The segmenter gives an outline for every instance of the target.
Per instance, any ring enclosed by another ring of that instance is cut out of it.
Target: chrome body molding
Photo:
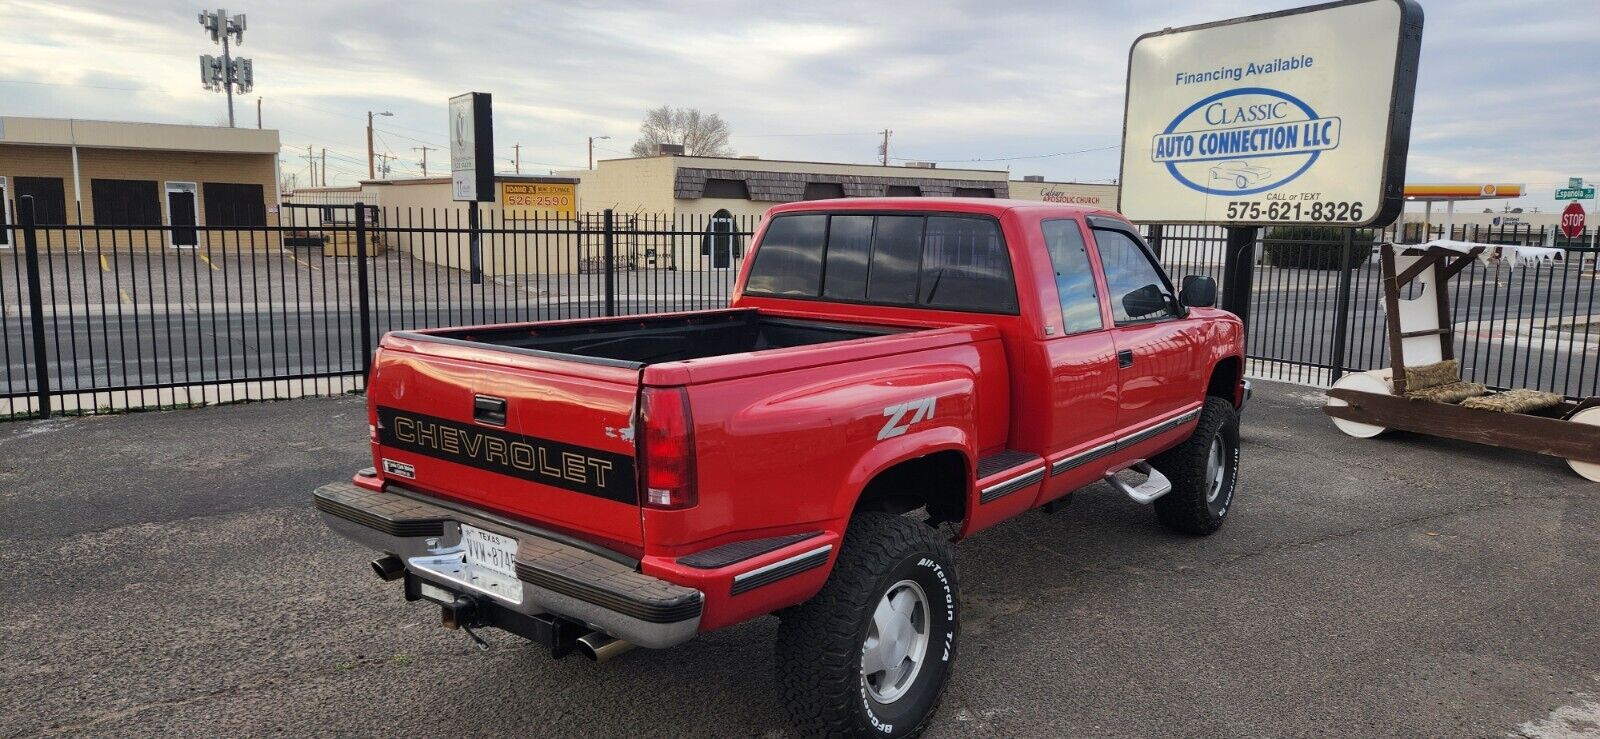
[[[987,503],[1037,483],[1044,478],[1046,470],[1041,467],[990,485],[980,490],[980,503]]]
[[[1172,430],[1197,419],[1201,409],[1196,408],[1139,430],[1054,462],[1051,466],[1051,475],[1062,474],[1115,451],[1126,448]]]

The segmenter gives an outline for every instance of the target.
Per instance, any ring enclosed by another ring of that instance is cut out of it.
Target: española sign
[[[1130,49],[1119,210],[1135,221],[1154,223],[1214,223],[1236,225],[1276,223],[1383,224],[1393,221],[1403,206],[1403,180],[1422,24],[1421,7],[1409,0],[1356,0],[1145,34]]]

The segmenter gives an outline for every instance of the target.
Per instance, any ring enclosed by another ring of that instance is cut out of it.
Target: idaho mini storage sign
[[[1236,225],[1298,223],[1381,225],[1393,221],[1403,206],[1403,183],[1422,26],[1422,8],[1409,0],[1354,0],[1147,34],[1137,39],[1130,51],[1119,209],[1133,221],[1151,223],[1216,223]]]

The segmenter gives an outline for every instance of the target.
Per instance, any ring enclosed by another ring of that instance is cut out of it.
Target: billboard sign
[[[576,185],[571,183],[542,183],[509,181],[500,183],[500,204],[507,219],[525,219],[536,218],[562,220],[572,220],[576,215]]]
[[[1422,27],[1422,10],[1412,0],[1351,0],[1146,34],[1130,48],[1120,185],[1120,210],[1133,221],[1159,223],[1380,225],[1392,222],[1403,207],[1403,183]]]
[[[473,92],[449,98],[449,129],[453,199],[457,201],[471,201],[488,202],[494,200],[492,113],[490,94]]]

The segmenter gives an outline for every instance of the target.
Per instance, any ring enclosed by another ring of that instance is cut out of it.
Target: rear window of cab
[[[753,295],[965,311],[1016,314],[1018,307],[1009,255],[998,222],[990,217],[936,214],[806,213],[775,216],[757,248],[744,293]]]

